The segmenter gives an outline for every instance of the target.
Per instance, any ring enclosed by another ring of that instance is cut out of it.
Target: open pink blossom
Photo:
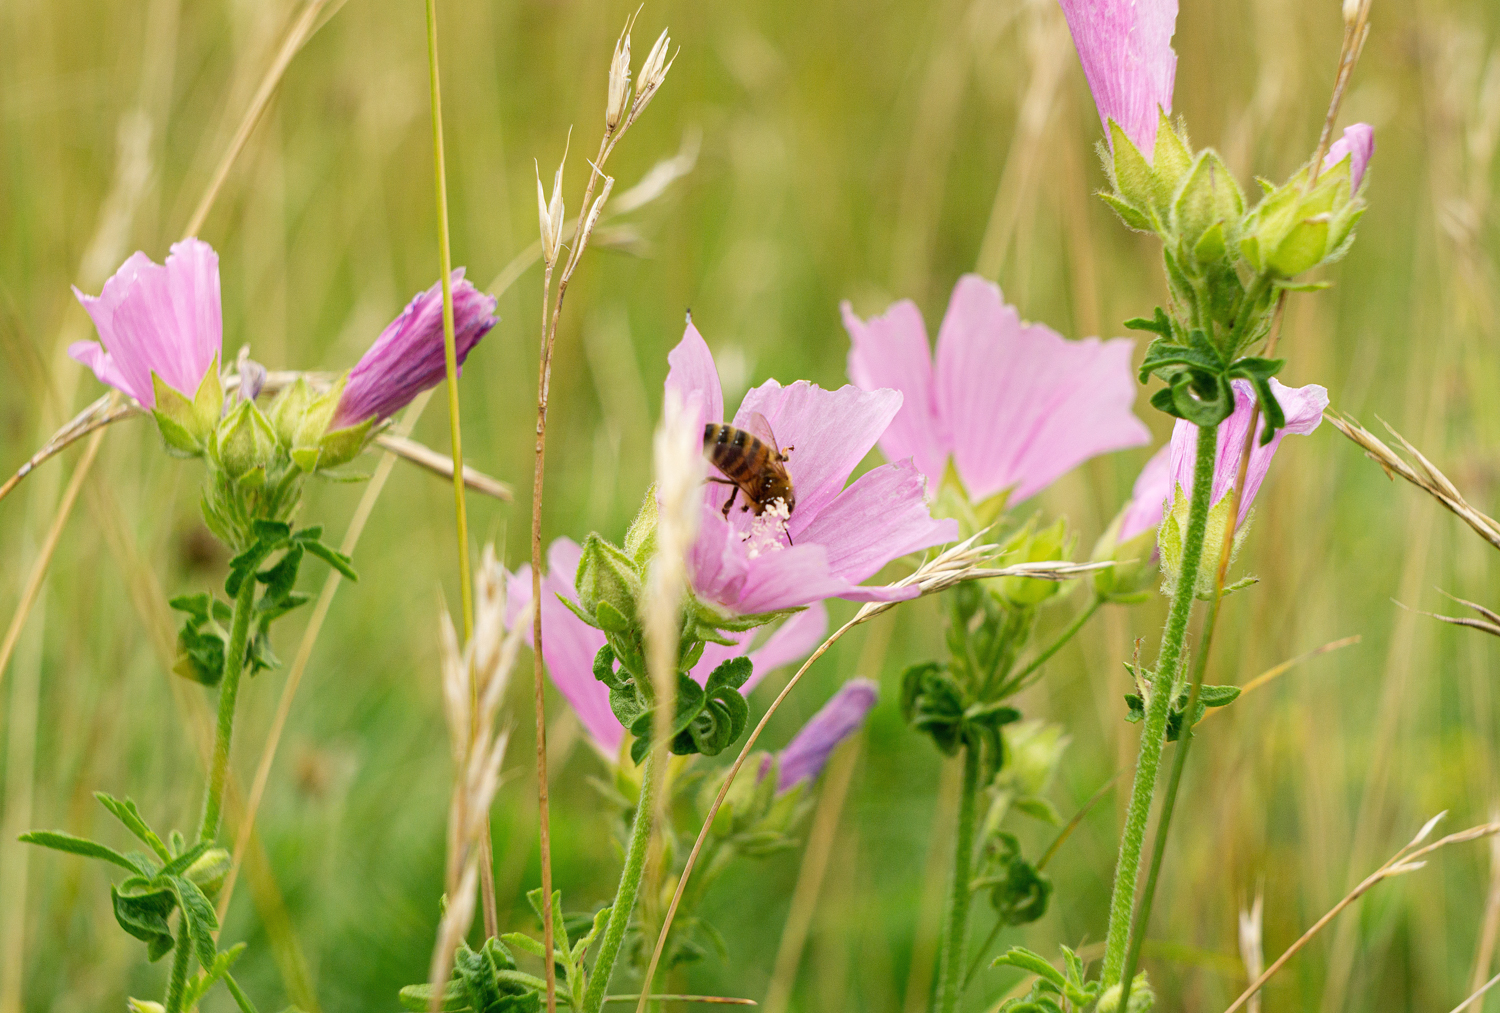
[[[1266,475],[1279,444],[1288,433],[1309,434],[1318,427],[1329,401],[1326,388],[1313,384],[1290,389],[1272,377],[1271,389],[1285,416],[1286,426],[1277,430],[1269,444],[1260,445],[1260,433],[1264,431],[1265,419],[1257,415],[1258,423],[1235,523],[1236,527],[1242,524]],[[1231,490],[1236,480],[1245,437],[1255,400],[1252,386],[1247,380],[1234,380],[1235,408],[1231,415],[1219,425],[1212,493],[1210,507],[1218,504]],[[1192,491],[1198,432],[1196,425],[1178,419],[1172,434],[1169,466],[1172,503],[1181,497],[1186,501]]]
[[[1094,455],[1146,443],[1150,432],[1131,410],[1137,393],[1131,365],[1133,342],[1127,339],[1069,341],[1043,324],[1023,324],[1015,308],[1005,304],[998,286],[976,275],[964,275],[956,285],[938,335],[935,364],[921,314],[909,299],[894,303],[884,315],[862,322],[844,302],[843,319],[852,340],[847,373],[864,390],[897,387],[906,399],[879,443],[888,461],[911,458],[934,490],[942,482],[950,456],[969,496],[977,503],[1007,489],[1012,503],[1025,500]]]
[[[1178,9],[1177,0],[1059,0],[1108,138],[1110,120],[1114,120],[1149,161],[1152,157],[1161,111],[1171,112],[1177,56],[1171,46]]]
[[[836,747],[863,725],[865,717],[878,701],[878,684],[866,678],[854,678],[845,683],[831,699],[803,726],[783,750],[777,754],[777,793],[785,792],[800,782],[817,779]],[[762,777],[771,761],[768,756],[761,769]]]
[[[700,530],[687,560],[694,590],[701,598],[743,615],[804,606],[831,596],[860,601],[892,601],[915,597],[918,589],[858,586],[894,559],[958,537],[956,522],[931,518],[924,497],[925,475],[908,461],[877,467],[845,487],[850,474],[878,441],[902,406],[902,394],[893,389],[866,391],[850,385],[830,392],[804,380],[785,386],[772,379],[748,392],[731,424],[742,429],[752,428],[755,414],[766,419],[779,446],[787,451],[796,504],[789,516],[770,508],[757,517],[739,509],[721,513],[731,489],[719,483],[705,484]],[[690,320],[683,339],[669,355],[670,370],[666,382],[697,425],[724,420],[722,386],[706,343]]]
[[[368,419],[382,419],[400,410],[421,392],[441,382],[446,376],[442,289],[441,281],[414,297],[401,314],[386,327],[349,374],[330,428],[336,430],[360,424]],[[496,297],[480,292],[464,278],[464,268],[457,268],[452,275],[456,360],[460,368],[473,347],[495,324]]]
[[[1170,463],[1172,444],[1168,443],[1162,446],[1146,463],[1134,484],[1130,499],[1124,508],[1116,541],[1123,544],[1144,533],[1158,528],[1163,518],[1165,504],[1171,497],[1171,473]]]
[[[1356,123],[1346,128],[1340,138],[1332,144],[1322,164],[1324,170],[1332,169],[1346,157],[1350,158],[1351,191],[1358,191],[1368,164],[1373,155],[1375,145],[1373,127],[1366,123]]]
[[[557,599],[560,594],[576,602],[575,577],[582,551],[580,546],[569,538],[559,538],[548,547],[548,570],[542,580],[543,655],[551,680],[576,713],[594,745],[610,763],[616,760],[625,733],[610,708],[608,687],[593,676],[593,661],[606,640],[603,632],[588,625]],[[804,658],[822,639],[827,629],[827,610],[819,603],[788,618],[758,649],[748,652],[754,671],[740,690],[746,695],[771,671]],[[727,635],[740,642],[733,646],[708,643],[690,675],[702,685],[719,663],[747,652],[756,631]],[[509,628],[532,600],[531,568],[527,563],[508,579],[506,624]],[[523,636],[528,644],[533,643],[530,622]]]
[[[220,358],[222,342],[221,300],[217,253],[202,240],[189,239],[173,244],[163,265],[157,265],[143,252],[134,252],[105,284],[99,297],[86,296],[75,287],[73,292],[95,323],[101,342],[77,341],[68,348],[69,356],[90,368],[99,380],[134,398],[148,409],[156,406],[152,374],[191,402],[206,374]]]

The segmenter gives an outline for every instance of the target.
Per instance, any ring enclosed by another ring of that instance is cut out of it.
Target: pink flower
[[[560,594],[576,602],[575,576],[582,550],[572,539],[559,538],[548,549],[548,572],[544,575],[542,611],[544,660],[554,685],[572,707],[596,748],[609,762],[615,762],[625,733],[609,706],[609,689],[592,675],[594,658],[606,641],[603,632],[586,624],[556,598]],[[803,658],[822,640],[827,628],[827,612],[820,603],[790,617],[755,650],[748,652],[754,671],[740,691],[747,695],[769,672]],[[707,643],[702,657],[690,674],[702,685],[719,663],[745,653],[755,635],[754,631],[727,636],[740,642],[734,646]],[[510,576],[507,589],[507,627],[511,627],[532,599],[531,569],[528,563]],[[524,638],[532,644],[530,622]]]
[[[1108,138],[1110,120],[1118,124],[1149,162],[1152,157],[1161,112],[1170,113],[1177,57],[1171,46],[1178,9],[1177,0],[1059,0]]]
[[[91,368],[99,380],[129,395],[148,408],[156,408],[153,374],[191,402],[204,378],[220,357],[222,341],[221,301],[217,254],[202,240],[190,239],[174,244],[164,264],[156,265],[144,252],[135,252],[104,285],[100,297],[86,296],[75,287],[73,291],[94,322],[102,343],[80,340],[67,349],[71,358]]]
[[[1350,158],[1351,191],[1358,191],[1375,146],[1372,125],[1365,123],[1357,123],[1346,128],[1340,138],[1332,144],[1322,164],[1323,171],[1329,170],[1335,167],[1346,157]]]
[[[864,391],[850,385],[830,392],[804,380],[785,387],[773,379],[748,392],[731,424],[742,429],[753,427],[752,415],[764,416],[781,448],[791,448],[786,466],[793,483],[796,505],[783,523],[772,509],[757,517],[736,509],[726,518],[721,511],[731,491],[720,483],[705,484],[700,530],[687,562],[697,595],[741,615],[801,607],[831,596],[858,601],[893,601],[914,597],[918,589],[858,586],[895,558],[957,538],[956,522],[931,518],[924,499],[925,476],[909,462],[877,467],[845,488],[845,482],[901,410],[902,394],[895,390]],[[698,426],[724,419],[722,389],[711,353],[690,320],[683,339],[669,355],[670,370],[666,383]]]
[[[1169,443],[1160,448],[1146,463],[1133,486],[1131,497],[1124,508],[1116,541],[1123,544],[1144,533],[1158,528],[1163,518],[1165,503],[1172,497],[1170,459],[1173,445]]]
[[[1137,390],[1131,366],[1133,342],[1128,339],[1068,341],[1042,324],[1023,325],[1014,307],[1004,304],[998,286],[973,274],[958,280],[938,335],[935,366],[920,312],[910,300],[894,303],[883,316],[862,322],[845,302],[841,310],[852,342],[847,373],[860,388],[896,387],[906,399],[879,443],[888,461],[911,458],[934,490],[942,481],[950,455],[969,496],[976,503],[1009,489],[1011,503],[1025,500],[1091,456],[1148,442],[1149,430],[1131,413]]]
[[[1325,387],[1313,384],[1297,388],[1288,388],[1272,377],[1270,386],[1285,415],[1286,427],[1277,430],[1269,444],[1261,446],[1258,435],[1264,430],[1265,420],[1260,417],[1235,522],[1236,528],[1242,524],[1269,469],[1271,461],[1281,441],[1289,433],[1308,435],[1318,427],[1329,401]],[[1245,380],[1233,380],[1236,409],[1219,427],[1216,459],[1210,506],[1218,504],[1231,489],[1236,479],[1245,436],[1255,399],[1251,384]],[[1185,504],[1191,492],[1198,434],[1196,425],[1178,419],[1171,437],[1169,471],[1172,486],[1170,499],[1174,504],[1180,496]]]
[[[441,281],[414,297],[400,315],[388,325],[350,373],[330,427],[331,431],[357,425],[369,419],[382,419],[401,409],[421,392],[436,385],[446,377]],[[454,310],[456,362],[461,366],[472,348],[495,324],[495,297],[480,292],[463,278],[464,268],[453,271],[452,295]]]
[[[878,685],[866,678],[854,678],[845,683],[833,697],[811,718],[777,756],[778,767],[777,792],[784,792],[801,782],[814,780],[821,772],[835,748],[858,729],[878,700]],[[763,776],[770,762],[769,756],[760,771]]]

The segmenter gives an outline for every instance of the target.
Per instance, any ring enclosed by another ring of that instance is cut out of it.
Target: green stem
[[[659,761],[659,749],[652,749],[641,770],[641,791],[626,852],[624,865],[601,946],[591,972],[582,1005],[582,1013],[598,1013],[604,1001],[606,992],[635,904],[646,861],[654,814],[655,768]]]
[[[1097,593],[1088,605],[1050,645],[1025,666],[1011,681],[1018,691],[1024,687],[1024,680],[1052,657],[1077,634],[1100,607],[1103,600]]]
[[[219,829],[239,684],[244,668],[249,628],[253,614],[256,576],[252,571],[244,577],[236,597],[229,640],[225,649],[223,674],[220,683],[216,738],[209,781],[198,838],[198,842],[215,840]]]
[[[944,929],[942,948],[942,967],[935,1007],[938,1013],[954,1013],[962,989],[963,965],[966,948],[971,892],[973,846],[976,828],[976,802],[979,786],[979,750],[973,743],[965,746],[963,783],[955,845],[954,866],[948,921]]]
[[[179,915],[179,934],[169,980],[165,1003],[166,1013],[181,1013],[182,1002],[187,985],[188,970],[190,966],[192,949],[185,916]]]
[[[1111,903],[1103,970],[1103,983],[1106,989],[1119,981],[1129,939],[1139,867],[1164,742],[1174,680],[1178,671],[1198,578],[1210,505],[1217,444],[1217,427],[1199,427],[1193,486],[1179,574],[1166,625],[1141,737],[1140,751],[1119,852]]]
[[[1200,649],[1194,661],[1187,704],[1154,840],[1151,861],[1139,908],[1134,919],[1121,978],[1123,982],[1119,1009],[1126,1009],[1141,946],[1150,918],[1154,894],[1162,865],[1167,837],[1188,752],[1194,735],[1190,722],[1198,703],[1222,591],[1218,588],[1218,593],[1210,602],[1204,624]]]

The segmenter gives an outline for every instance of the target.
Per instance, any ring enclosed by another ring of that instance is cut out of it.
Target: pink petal
[[[1332,144],[1322,164],[1324,170],[1332,169],[1347,157],[1351,159],[1350,173],[1352,191],[1358,191],[1368,164],[1373,155],[1375,145],[1373,127],[1366,123],[1357,123],[1346,128],[1339,139]]]
[[[1116,121],[1149,161],[1153,152],[1159,117],[1158,108],[1170,113],[1177,56],[1171,47],[1178,7],[1177,0],[1060,0],[1107,137],[1109,119]]]
[[[1306,435],[1316,429],[1329,402],[1325,387],[1313,384],[1290,389],[1272,377],[1270,386],[1285,415],[1287,426],[1278,430],[1268,445],[1260,446],[1259,434],[1264,431],[1264,419],[1258,417],[1257,432],[1246,474],[1246,486],[1241,496],[1236,526],[1243,522],[1268,471],[1273,457],[1282,439],[1289,433]],[[1254,402],[1253,387],[1246,380],[1234,380],[1233,385],[1236,402],[1235,412],[1219,426],[1211,503],[1217,504],[1232,488],[1237,477],[1240,457]],[[1171,443],[1170,471],[1173,483],[1173,495],[1191,493],[1197,445],[1197,426],[1179,419],[1174,427]]]
[[[683,407],[690,412],[696,412],[698,429],[707,422],[720,422],[724,419],[722,387],[713,358],[703,338],[689,316],[683,338],[668,356],[669,372],[666,381],[666,391],[676,391]]]
[[[1014,307],[1004,304],[999,287],[975,275],[966,275],[957,283],[939,334],[937,354],[937,399],[954,439],[956,467],[970,497],[977,502],[1011,487],[1011,504],[1027,499],[1082,462],[1096,455],[1148,442],[1149,430],[1131,413],[1137,390],[1130,363],[1134,344],[1129,339],[1069,341],[1041,324],[1023,325]]]
[[[793,447],[787,467],[793,481],[797,502],[788,526],[794,542],[819,512],[839,494],[852,471],[870,451],[902,406],[902,395],[896,390],[864,391],[850,384],[832,392],[803,380],[784,387],[772,379],[748,392],[733,423],[744,429],[753,410],[765,415],[781,448]]]
[[[576,601],[574,578],[582,548],[568,538],[559,538],[548,549],[549,569],[542,582],[543,657],[552,682],[577,715],[596,749],[611,763],[615,762],[625,732],[610,709],[608,687],[593,677],[593,660],[605,642],[604,633],[587,625],[557,599],[558,593]],[[528,564],[523,566],[508,580],[507,623],[513,623],[520,612],[531,600],[531,572]],[[529,623],[524,638],[530,644],[532,640]]]
[[[85,340],[71,343],[68,349],[68,356],[91,369],[98,380],[123,392],[131,393],[129,384],[108,352],[98,342]],[[154,404],[154,397],[142,403]]]
[[[778,792],[784,792],[800,781],[816,779],[835,748],[862,725],[868,712],[878,701],[878,685],[871,680],[857,677],[848,681],[803,727],[778,755]]]
[[[904,399],[900,410],[879,441],[883,455],[891,462],[912,458],[929,480],[929,486],[934,492],[941,483],[952,442],[937,406],[931,351],[921,313],[909,299],[892,304],[884,315],[861,322],[847,301],[840,305],[844,323],[851,340],[847,370],[853,383],[868,392],[888,387],[901,391]]]
[[[1130,500],[1125,508],[1115,541],[1122,544],[1145,532],[1159,527],[1163,517],[1165,503],[1170,499],[1172,476],[1170,465],[1171,442],[1158,449],[1143,468],[1133,487]]]
[[[925,477],[910,460],[879,466],[856,480],[803,529],[802,538],[826,547],[829,570],[855,584],[869,578],[894,559],[924,548],[958,539],[958,523],[951,519],[936,520],[929,515],[924,496]]]
[[[715,501],[715,493],[719,486],[709,485],[705,498],[698,534],[689,553],[687,563],[693,589],[702,597],[735,610],[749,570],[745,550],[734,527],[725,521]],[[724,493],[716,497],[721,500]]]
[[[920,592],[915,586],[903,588],[862,587],[830,571],[825,546],[812,544],[800,544],[792,548],[768,552],[748,561],[746,581],[736,602],[726,604],[742,613],[757,613],[799,607],[825,598],[838,597],[858,602],[908,600]]]

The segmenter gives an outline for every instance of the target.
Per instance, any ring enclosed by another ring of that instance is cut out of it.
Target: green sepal
[[[1108,125],[1112,158],[1107,165],[1117,198],[1133,209],[1138,216],[1147,220],[1152,231],[1158,231],[1170,194],[1163,193],[1160,181],[1150,165],[1134,143],[1114,120],[1110,119]]]
[[[658,517],[658,507],[656,495],[656,488],[653,483],[646,491],[641,507],[626,533],[624,544],[624,550],[635,562],[637,566],[643,570],[650,558],[655,554]]]
[[[335,468],[352,461],[362,453],[370,441],[372,431],[377,420],[373,417],[356,425],[326,432],[317,444],[317,457],[313,467],[319,470]],[[304,453],[304,461],[308,456]]]

